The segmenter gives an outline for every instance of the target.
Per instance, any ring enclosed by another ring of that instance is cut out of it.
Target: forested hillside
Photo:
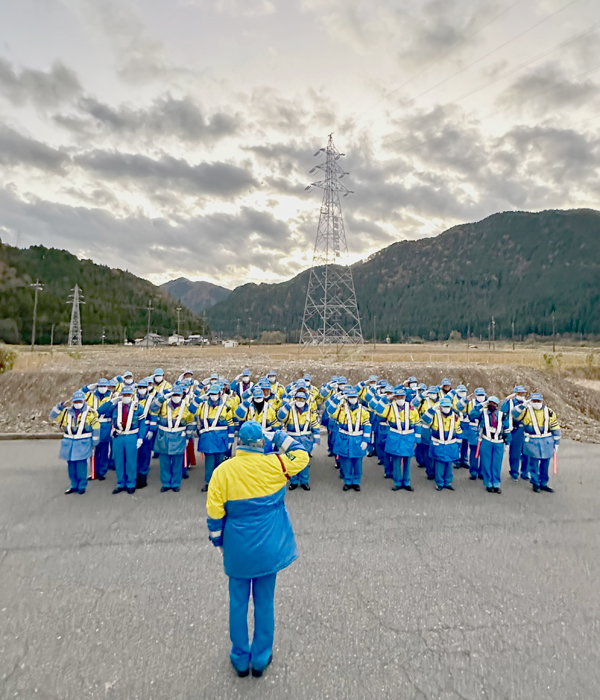
[[[195,313],[200,314],[206,309],[227,298],[231,292],[229,289],[204,281],[192,281],[184,277],[180,277],[160,285],[160,288],[167,292],[175,298],[180,300],[186,307]]]
[[[383,339],[389,334],[393,342],[413,335],[428,339],[447,338],[452,330],[487,337],[489,323],[494,315],[496,337],[510,337],[513,320],[516,335],[551,334],[554,312],[557,333],[600,333],[599,285],[600,281],[600,211],[582,209],[564,211],[550,210],[538,213],[508,212],[496,214],[476,223],[456,226],[433,238],[395,243],[353,267],[355,285],[365,338],[372,338],[374,326],[377,338]],[[289,339],[295,339],[301,326],[308,276],[306,271],[291,280],[280,284],[244,285],[235,289],[229,297],[206,312],[212,329],[233,334],[239,317],[241,333],[250,335],[253,330],[285,329]]]
[[[49,344],[52,324],[54,324],[54,343],[65,342],[68,335],[71,307],[66,302],[72,287],[77,283],[81,287],[86,303],[80,306],[84,343],[100,343],[104,327],[107,342],[123,342],[124,335],[130,339],[146,335],[148,302],[152,299],[151,331],[165,335],[174,332],[177,327],[176,300],[153,284],[130,273],[96,264],[89,260],[81,260],[67,251],[34,246],[25,250],[5,245],[0,242],[0,340],[10,343],[30,343],[31,335],[34,292],[29,285],[37,279],[45,286],[38,299],[37,343]],[[181,313],[181,332],[201,332],[202,319],[187,309]]]

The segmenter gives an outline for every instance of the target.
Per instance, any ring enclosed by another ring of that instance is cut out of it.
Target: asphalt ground
[[[421,469],[413,469],[414,493],[394,492],[374,459],[366,460],[362,493],[343,492],[332,461],[320,447],[311,466],[311,492],[297,491],[286,495],[300,551],[299,560],[278,576],[274,662],[262,679],[237,679],[228,661],[227,586],[220,555],[207,540],[201,468],[192,471],[180,494],[159,492],[157,462],[153,462],[149,487],[139,493],[112,495],[114,472],[103,482],[94,482],[84,496],[62,494],[68,484],[65,464],[59,461],[57,441],[0,442],[0,698],[136,700],[305,699],[381,700],[386,699],[487,700],[600,698],[599,446],[564,441],[561,447],[554,494],[534,494],[526,482],[512,483],[505,474],[502,496],[488,494],[462,470],[455,472],[456,492],[436,492]]]

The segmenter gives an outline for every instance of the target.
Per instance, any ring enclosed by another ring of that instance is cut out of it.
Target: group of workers
[[[104,480],[110,467],[117,473],[114,494],[146,487],[153,454],[159,457],[161,492],[179,491],[190,467],[196,464],[195,438],[198,450],[204,457],[205,492],[217,467],[234,454],[236,438],[243,423],[258,422],[265,438],[263,453],[277,452],[272,436],[281,429],[304,447],[309,456],[321,438],[321,426],[326,427],[328,454],[334,458],[345,491],[360,491],[364,456],[377,457],[386,477],[393,481],[393,490],[414,491],[411,481],[411,462],[413,457],[438,490],[453,490],[453,469],[469,468],[471,480],[481,479],[488,493],[501,493],[501,471],[505,447],[509,449],[510,478],[530,481],[534,491],[551,491],[548,468],[560,442],[560,428],[554,411],[545,405],[541,394],[535,392],[528,398],[524,386],[517,386],[503,401],[479,387],[471,395],[462,383],[454,388],[446,377],[439,386],[428,386],[411,377],[396,386],[374,376],[353,386],[344,376],[335,376],[318,388],[308,373],[285,386],[278,382],[274,369],[253,383],[250,370],[246,369],[231,382],[217,373],[198,381],[191,370],[185,370],[172,385],[159,367],[153,374],[136,381],[129,370],[111,380],[103,378],[76,391],[70,400],[56,405],[49,415],[64,430],[60,456],[67,461],[71,486],[66,492],[84,494],[89,479]],[[310,463],[290,477],[288,489],[310,490]]]

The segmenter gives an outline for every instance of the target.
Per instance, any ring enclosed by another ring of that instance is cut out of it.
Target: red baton
[[[92,451],[91,460],[91,479],[95,481],[95,450]]]
[[[557,472],[557,454],[558,453],[554,452],[553,457],[553,474],[556,474]]]
[[[478,459],[479,458],[481,442],[481,440],[480,438],[477,445],[476,454],[476,459]]]

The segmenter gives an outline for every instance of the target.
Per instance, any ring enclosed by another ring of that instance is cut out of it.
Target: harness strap
[[[289,481],[290,477],[280,456],[281,455],[276,454],[276,456],[279,462],[283,473],[287,481]]]

